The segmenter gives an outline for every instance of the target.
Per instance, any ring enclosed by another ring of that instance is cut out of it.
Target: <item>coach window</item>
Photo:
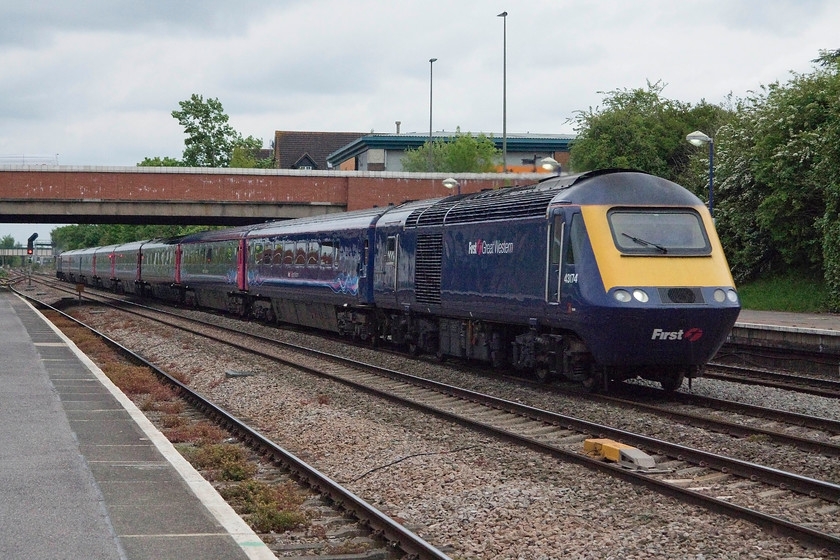
[[[255,243],[253,246],[254,263],[259,265],[262,260],[263,256],[263,245],[260,243]]]
[[[305,265],[306,261],[307,251],[307,242],[303,241],[296,242],[295,265]]]
[[[318,266],[320,258],[320,246],[319,242],[315,241],[309,241],[309,247],[307,261],[307,266]]]
[[[212,247],[207,247],[206,249],[205,258],[205,262],[209,263],[212,262],[212,258],[213,254]]]
[[[333,266],[334,258],[334,250],[332,241],[325,241],[321,243],[321,258],[320,263],[322,268],[330,268]]]
[[[274,245],[274,249],[272,261],[272,266],[279,266],[282,264],[284,256],[284,244],[278,240]]]
[[[294,262],[294,256],[295,246],[294,242],[290,241],[285,241],[283,245],[283,265],[292,265]]]

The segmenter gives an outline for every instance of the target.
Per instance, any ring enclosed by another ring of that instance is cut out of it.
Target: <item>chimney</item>
[[[400,129],[401,121],[395,121],[396,127],[396,134],[400,134]]]

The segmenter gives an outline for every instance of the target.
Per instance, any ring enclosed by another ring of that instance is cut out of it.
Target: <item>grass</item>
[[[239,513],[245,515],[253,528],[259,532],[281,532],[308,525],[309,519],[306,514],[299,510],[306,496],[298,490],[295,485],[289,483],[275,487],[253,480],[246,480],[239,484],[222,489],[221,494],[234,508]]]
[[[184,406],[173,389],[163,384],[149,368],[128,363],[100,339],[83,328],[52,312],[44,313],[96,363],[106,375],[138,404],[142,410],[157,412],[157,425],[176,447],[207,479],[225,485],[220,491],[257,532],[278,532],[306,527],[310,524],[309,516],[302,507],[307,495],[294,484],[270,485],[253,479],[259,468],[245,448],[240,445],[227,442],[229,435],[224,429],[206,421],[196,421],[183,414]]]
[[[806,273],[790,272],[785,274],[762,278],[737,286],[743,309],[774,311],[803,312],[828,312],[825,304],[827,291],[823,279]]]

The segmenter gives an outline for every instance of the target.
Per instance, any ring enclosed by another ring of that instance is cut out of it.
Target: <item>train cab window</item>
[[[386,244],[386,264],[394,264],[396,260],[396,236],[388,236]]]
[[[334,260],[334,250],[332,241],[326,241],[321,243],[321,248],[320,261],[321,267],[326,268],[332,268]]]
[[[708,255],[712,250],[700,215],[692,209],[686,209],[612,209],[607,215],[615,245],[621,253],[629,255]]]

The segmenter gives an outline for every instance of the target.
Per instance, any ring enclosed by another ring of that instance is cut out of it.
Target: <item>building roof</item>
[[[298,131],[275,131],[275,158],[277,167],[283,169],[295,169],[311,161],[315,169],[328,170],[327,156],[332,152],[366,134],[362,132],[320,132]]]
[[[368,150],[377,148],[393,150],[400,150],[415,149],[427,142],[429,138],[429,134],[413,133],[398,134],[390,133],[360,135],[352,141],[329,154],[326,159],[331,166],[336,167],[342,162],[354,157]],[[507,152],[547,151],[556,152],[569,151],[570,146],[576,135],[517,133],[507,135]],[[475,136],[482,134],[493,141],[496,147],[502,149],[503,136],[492,133],[469,133]],[[433,139],[454,137],[459,133],[453,132],[439,131],[433,133]]]

